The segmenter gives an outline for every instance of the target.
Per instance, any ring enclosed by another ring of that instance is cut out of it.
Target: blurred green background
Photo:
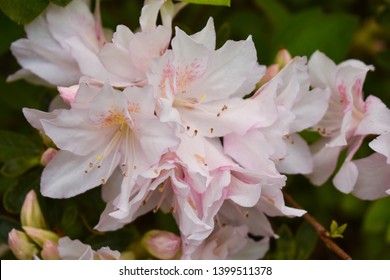
[[[390,106],[390,0],[231,0],[231,7],[189,5],[174,19],[174,24],[191,34],[203,28],[209,17],[214,17],[219,47],[228,39],[244,39],[251,34],[257,48],[259,64],[272,65],[276,52],[282,48],[288,49],[292,55],[309,56],[317,49],[325,53],[337,63],[349,58],[355,58],[375,66],[375,71],[368,74],[364,87],[365,95],[374,94]],[[56,94],[55,90],[31,85],[22,81],[6,84],[6,77],[20,68],[9,51],[10,43],[24,36],[23,26],[18,25],[0,12],[0,131],[0,165],[1,169],[0,184],[1,207],[0,212],[0,242],[7,243],[7,234],[11,227],[19,227],[19,211],[25,195],[32,187],[39,191],[39,177],[42,169],[36,163],[44,147],[36,131],[29,126],[21,112],[22,107],[47,109],[51,100]],[[288,179],[286,191],[325,227],[329,228],[332,220],[348,225],[343,238],[334,241],[355,259],[390,259],[390,197],[372,202],[363,201],[336,191],[330,181],[321,187],[314,187],[302,176],[293,176]],[[164,229],[177,230],[170,216],[161,213],[148,215],[115,233],[97,234],[91,229],[96,223],[104,206],[100,199],[100,189],[95,189],[83,195],[64,201],[39,197],[45,214],[52,228],[73,238],[78,238],[96,247],[109,244],[115,249],[126,249],[132,241],[136,241],[147,230],[156,225]],[[338,257],[319,241],[313,229],[301,219],[270,218],[274,228],[280,236],[280,240],[274,241],[266,258],[277,259],[337,259]],[[143,0],[102,0],[101,5],[103,24],[114,30],[116,25],[123,24],[136,31]],[[368,150],[366,146],[359,155],[365,155]],[[8,253],[0,258],[12,258],[12,254]]]

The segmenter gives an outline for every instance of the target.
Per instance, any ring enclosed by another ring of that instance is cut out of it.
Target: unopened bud
[[[17,259],[26,260],[34,259],[38,252],[38,248],[37,247],[29,238],[24,232],[16,230],[17,229],[13,229],[9,232],[8,237],[8,243],[9,247]]]
[[[37,197],[33,189],[26,195],[21,211],[21,222],[22,226],[32,227],[37,228],[46,229],[47,227],[45,220],[41,211]]]
[[[170,259],[174,258],[177,253],[179,252],[180,248],[181,241],[180,237],[170,232],[157,230],[152,230],[147,232],[143,238],[141,242],[144,247],[150,254],[159,259]]]
[[[42,249],[41,254],[42,259],[47,260],[58,260],[60,259],[58,249],[58,244],[55,242],[51,240],[46,240],[43,245]]]
[[[40,162],[41,162],[41,165],[46,166],[54,157],[58,152],[59,151],[53,148],[49,148],[42,154]]]
[[[112,250],[108,247],[103,247],[96,251],[94,255],[94,259],[105,260],[115,260],[119,259],[121,255],[119,251],[114,251]]]
[[[62,99],[66,104],[70,104],[74,103],[77,91],[78,91],[79,87],[79,85],[72,85],[74,86],[66,87],[57,87],[58,90]]]
[[[289,63],[292,59],[290,54],[286,49],[283,49],[279,50],[276,56],[275,61],[276,64],[279,65],[279,70],[281,69]]]
[[[58,235],[51,231],[37,228],[27,226],[23,226],[22,228],[31,239],[41,247],[43,247],[43,243],[44,245],[45,241],[50,240],[56,242],[58,242],[59,237],[58,236]]]

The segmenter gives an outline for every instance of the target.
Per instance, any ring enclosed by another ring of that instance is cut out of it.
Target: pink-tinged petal
[[[269,238],[264,238],[260,241],[257,241],[257,242],[253,240],[248,238],[248,240],[246,246],[240,251],[232,257],[232,259],[239,260],[255,260],[262,259],[268,251],[270,247]]]
[[[162,123],[157,119],[142,119],[140,118],[136,120],[137,125],[134,132],[136,136],[134,149],[135,153],[139,155],[138,161],[140,166],[146,165],[151,166],[155,164],[159,161],[162,154],[171,150],[175,150],[178,145],[179,145],[180,141],[175,134],[173,130],[168,124]]]
[[[242,135],[246,133],[250,128],[269,122],[261,112],[261,108],[255,100],[249,99],[244,100],[240,98],[231,98],[223,100],[205,103],[194,104],[192,108],[188,106],[184,106],[176,107],[180,114],[183,126],[187,129],[187,133],[210,137],[220,137],[232,133],[236,133]]]
[[[368,200],[374,200],[388,195],[388,191],[390,187],[390,165],[386,163],[386,158],[380,154],[374,153],[368,157],[354,161],[355,164],[358,170],[358,178],[352,193],[356,196],[361,199]]]
[[[389,146],[390,140],[390,131],[379,136],[375,139],[369,143],[369,146],[375,151],[381,154],[387,158],[387,164],[390,164],[390,144]]]
[[[209,18],[209,19],[205,27],[200,31],[192,35],[191,36],[192,39],[196,41],[196,42],[205,46],[210,50],[214,51],[215,50],[216,38],[214,23],[213,18]]]
[[[278,216],[299,217],[305,214],[306,211],[299,209],[289,207],[285,205],[283,194],[280,188],[276,188],[273,186],[264,186],[262,189],[261,199],[257,205],[258,211],[260,211],[271,217]]]
[[[151,117],[154,116],[155,109],[156,105],[155,100],[153,94],[153,90],[151,86],[146,86],[142,88],[134,87],[129,87],[124,90],[123,93],[125,96],[127,103],[127,109],[131,112],[129,113],[139,114],[143,116]]]
[[[158,14],[160,10],[160,9],[166,1],[164,0],[146,0],[142,9],[140,19],[140,24],[143,31],[150,30],[152,30],[156,28],[156,22]]]
[[[169,44],[171,35],[171,30],[167,28],[159,25],[156,29],[148,33],[144,32],[135,33],[133,40],[130,41],[129,46],[129,54],[132,58],[132,62],[142,73],[146,72],[149,68],[151,64],[152,59],[162,56],[165,52]]]
[[[100,60],[104,66],[112,75],[110,78],[110,82],[119,86],[137,84],[145,79],[145,74],[137,68],[133,61],[129,51],[130,42],[134,39],[134,35],[128,27],[122,25],[118,25],[116,31],[113,35],[113,43],[109,43],[105,44],[99,52],[98,56]]]
[[[311,85],[316,87],[325,88],[330,85],[334,84],[335,75],[337,68],[336,64],[330,59],[321,52],[317,51],[312,54],[308,63]]]
[[[98,159],[99,151],[83,156],[78,156],[66,151],[59,151],[49,164],[45,168],[42,174],[41,181],[41,191],[43,195],[54,198],[68,198],[84,192],[106,182],[119,162],[120,157],[118,153],[110,153],[99,166],[95,164]]]
[[[75,86],[65,87],[57,87],[61,97],[65,103],[70,104],[74,103],[76,96],[76,94],[79,88],[79,85],[73,85]]]
[[[270,160],[270,156],[273,152],[273,146],[265,138],[261,131],[253,130],[242,136],[234,134],[230,134],[224,137],[224,149],[225,153],[234,159],[244,167],[250,170],[258,172],[260,175],[269,177],[279,181],[284,177],[276,170],[274,162]]]
[[[328,108],[328,104],[330,93],[328,90],[324,90],[316,88],[302,95],[300,99],[296,101],[292,109],[292,111],[296,117],[296,118],[290,127],[290,133],[298,132],[315,125],[322,119],[326,112]]]
[[[115,132],[115,129],[108,127],[103,130],[107,133],[102,133],[102,129],[100,129],[90,120],[88,111],[84,110],[73,111],[71,110],[58,110],[56,117],[51,119],[42,119],[41,122],[45,132],[54,142],[60,149],[66,150],[78,155],[86,155],[96,150],[97,148],[108,145],[109,141],[113,136]]]
[[[327,139],[323,139],[316,142],[310,147],[313,154],[313,172],[307,176],[311,182],[315,185],[321,185],[327,181],[334,171],[336,167],[338,158],[342,148],[338,146],[334,147],[329,147],[325,146]]]
[[[44,131],[41,120],[48,120],[55,119],[61,111],[59,110],[54,111],[49,113],[40,111],[35,109],[23,108],[23,113],[25,117],[30,124],[32,126],[37,129],[41,131]]]
[[[365,102],[365,109],[364,116],[362,120],[356,130],[355,134],[365,135],[372,134],[380,134],[385,133],[390,131],[390,111],[382,101],[378,98],[374,96],[370,95]]]
[[[203,90],[209,101],[221,99],[232,96],[242,97],[254,89],[256,84],[261,78],[264,73],[264,68],[257,65],[257,54],[251,37],[248,37],[248,39],[244,41],[228,41],[219,49],[215,53],[215,54],[209,62],[209,65],[205,74],[204,78],[200,81],[195,82],[194,86]]]
[[[246,224],[249,228],[249,232],[255,236],[259,236],[274,237],[275,234],[270,223],[264,213],[256,207],[252,207],[248,208],[240,207],[231,202],[228,201],[223,204],[221,209],[218,214],[218,218],[220,225],[228,224],[232,223],[237,224]]]
[[[276,162],[276,165],[279,172],[287,174],[310,174],[313,170],[313,161],[311,153],[309,147],[303,138],[297,134],[293,134],[286,138],[285,141],[287,148],[287,156],[279,161]]]
[[[260,197],[261,193],[261,187],[259,183],[256,184],[246,183],[233,176],[232,175],[231,181],[228,187],[229,189],[229,194],[228,198],[229,198],[236,203],[241,206],[246,207],[251,207],[255,205],[258,201]]]
[[[89,48],[85,44],[80,38],[76,37],[72,37],[65,40],[66,43],[71,52],[72,57],[77,61],[79,67],[82,74],[104,81],[107,79],[108,73],[99,59],[97,55],[98,50],[93,51]]]
[[[77,83],[81,74],[78,66],[75,60],[71,56],[70,52],[62,49],[57,45],[41,45],[41,43],[25,39],[21,39],[11,44],[11,51],[18,61],[19,64],[24,68],[32,72],[40,78],[53,85],[69,86]]]
[[[23,79],[28,82],[35,85],[41,85],[47,87],[51,87],[52,85],[47,81],[39,77],[29,70],[27,69],[22,68],[13,74],[9,75],[6,80],[8,82],[13,82],[18,80]]]
[[[358,169],[354,162],[352,161],[346,161],[342,166],[333,179],[333,183],[337,189],[341,191],[341,192],[348,193],[352,191],[357,181],[358,175]]]
[[[83,244],[83,243],[78,240],[72,240],[68,237],[63,237],[59,240],[58,249],[59,257],[63,260],[93,260],[93,251],[91,247],[91,246]]]
[[[67,38],[76,37],[80,38],[85,46],[92,51],[97,52],[99,48],[99,43],[96,32],[96,23],[93,15],[84,1],[73,1],[65,7],[61,7],[56,5],[50,5],[49,9],[46,15],[49,29],[52,35],[60,44],[64,44]]]

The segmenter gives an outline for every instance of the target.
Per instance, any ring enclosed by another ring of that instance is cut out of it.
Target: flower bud
[[[16,230],[17,229],[13,229],[9,232],[8,237],[8,243],[9,247],[17,259],[26,260],[32,259],[36,256],[38,252],[38,248],[36,246],[29,238],[24,232]]]
[[[42,154],[40,162],[42,164],[40,165],[46,166],[54,157],[58,152],[59,151],[53,148],[49,148]]]
[[[56,242],[58,242],[58,238],[59,239],[58,235],[51,231],[37,228],[27,226],[23,226],[22,228],[31,239],[41,247],[42,247],[46,240],[50,240]]]
[[[42,249],[41,254],[42,259],[47,260],[58,260],[60,259],[58,249],[58,244],[55,242],[51,240],[46,240],[43,245]]]
[[[47,227],[46,223],[40,208],[37,197],[34,191],[32,190],[26,195],[21,211],[21,222],[22,226],[33,227],[37,228],[46,229]]]
[[[287,49],[283,49],[279,50],[276,56],[275,61],[276,64],[279,65],[279,69],[281,69],[287,65],[292,59],[290,54]]]
[[[147,232],[143,238],[141,242],[144,247],[150,254],[159,259],[172,259],[177,254],[180,249],[181,239],[180,237],[170,232],[157,230],[152,230]]]

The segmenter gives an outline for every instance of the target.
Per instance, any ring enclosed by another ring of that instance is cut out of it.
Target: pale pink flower
[[[90,245],[87,245],[78,240],[72,240],[68,237],[61,237],[58,242],[58,254],[61,260],[112,260],[120,258],[120,252],[116,251],[117,250],[112,250],[108,247],[103,247],[97,250],[93,250]]]
[[[237,226],[226,225],[222,227],[217,227],[211,235],[195,248],[189,248],[183,252],[182,259],[207,260],[211,260],[218,259],[222,260],[231,259],[261,259],[269,249],[269,239],[267,238],[257,242],[248,237],[248,227],[244,225]],[[192,253],[188,253],[189,250]]]
[[[256,63],[256,50],[250,37],[244,41],[228,41],[219,49],[215,51],[215,32],[213,22],[211,18],[204,29],[191,37],[176,27],[176,36],[172,40],[172,50],[167,50],[162,57],[154,60],[150,70],[147,74],[149,83],[153,85],[158,104],[157,113],[162,121],[174,121],[181,125],[188,135],[199,135],[211,137],[218,137],[234,131],[243,133],[257,120],[258,110],[257,105],[249,100],[245,100],[241,98],[255,88],[256,82],[263,76],[264,69]]]
[[[363,199],[371,199],[385,196],[387,187],[379,184],[383,178],[372,181],[365,191],[361,190],[364,179],[361,175],[370,173],[364,168],[373,169],[367,165],[377,159],[376,166],[387,163],[381,157],[372,155],[369,159],[354,161],[353,157],[361,145],[365,137],[371,134],[380,136],[369,144],[374,150],[388,156],[386,140],[389,131],[390,111],[377,97],[369,96],[364,101],[363,96],[363,85],[367,72],[374,68],[356,60],[348,60],[337,65],[322,53],[315,52],[309,62],[309,68],[312,86],[331,90],[328,112],[314,128],[324,137],[312,145],[311,149],[314,155],[314,172],[308,176],[312,182],[317,185],[323,184],[334,172],[340,152],[344,149],[348,148],[347,156],[344,162],[333,179],[335,187],[345,193],[353,192],[359,197]],[[355,186],[360,190],[354,192]],[[384,165],[381,169],[388,169]],[[378,184],[373,185],[376,181]]]
[[[82,75],[86,75],[105,80],[107,73],[103,66],[98,59],[97,54],[105,42],[105,36],[101,24],[99,11],[98,8],[95,17],[90,11],[85,1],[79,0],[74,0],[65,7],[61,7],[50,3],[47,9],[33,21],[25,26],[27,35],[27,39],[21,39],[15,42],[11,46],[11,50],[23,69],[8,78],[12,80],[23,78],[38,82],[42,82],[56,86],[69,86],[77,84]]]
[[[172,1],[155,0],[146,1],[141,13],[140,21],[141,31],[133,33],[129,28],[123,25],[118,25],[116,31],[113,35],[112,43],[106,43],[99,53],[99,59],[110,73],[110,84],[121,87],[125,87],[130,85],[145,86],[147,83],[146,71],[148,70],[152,60],[163,55],[168,47],[171,37],[171,21],[183,4],[173,4]],[[161,14],[163,25],[156,26],[157,17],[160,10]]]
[[[61,150],[57,154],[44,170],[41,179],[41,190],[44,195],[57,198],[64,198],[74,196],[106,182],[118,165],[121,169],[125,197],[134,177],[159,161],[162,154],[177,145],[179,141],[168,124],[161,123],[154,115],[154,100],[151,88],[127,88],[122,92],[115,90],[106,84],[101,90],[95,89],[82,85],[77,95],[79,102],[75,102],[70,110],[61,109],[46,113],[30,109],[24,109],[24,114],[32,126],[45,132]]]

